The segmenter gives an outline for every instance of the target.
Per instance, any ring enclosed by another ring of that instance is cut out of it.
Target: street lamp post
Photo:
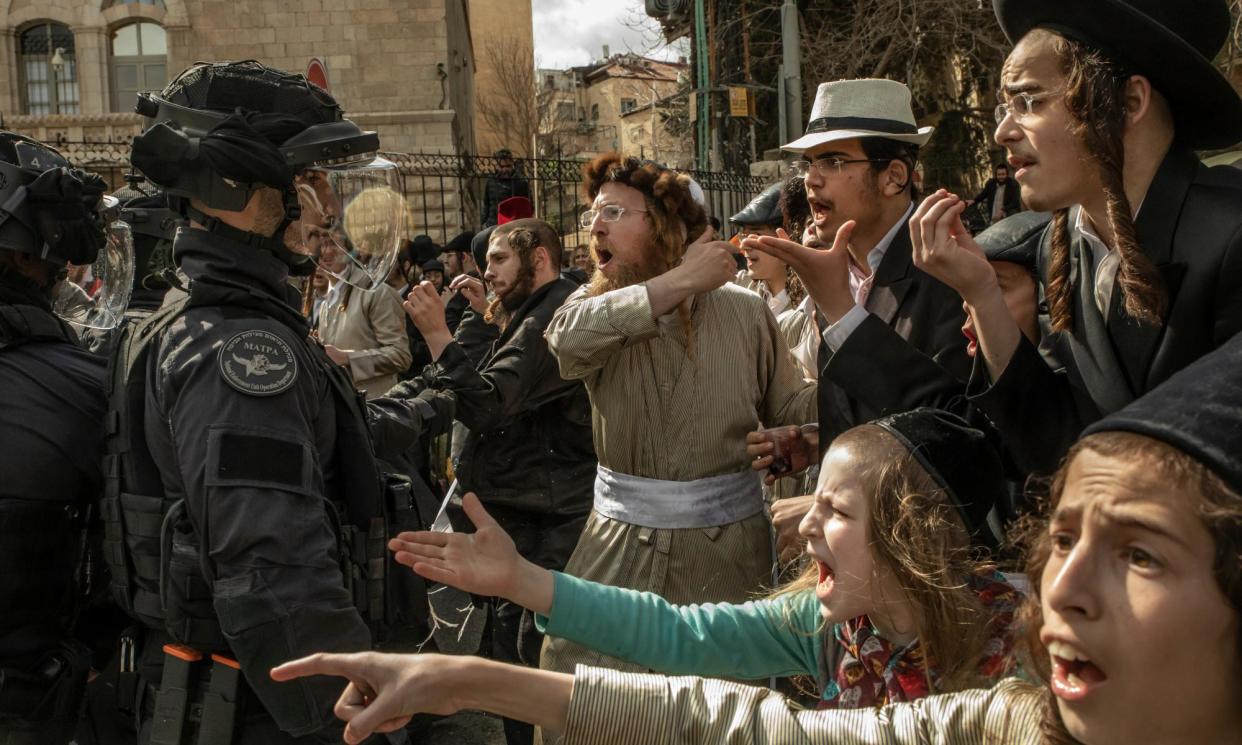
[[[65,66],[64,51],[64,47],[56,47],[50,61],[50,69],[51,75],[49,95],[48,99],[49,113],[54,114],[60,113],[59,108],[59,91],[58,89],[60,73]]]

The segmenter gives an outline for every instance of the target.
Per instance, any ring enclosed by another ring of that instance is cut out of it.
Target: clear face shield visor
[[[296,177],[294,183],[300,206],[300,219],[290,224],[285,235],[286,243],[294,252],[311,257],[317,266],[332,277],[364,291],[374,290],[386,281],[394,266],[406,232],[408,207],[403,196],[400,174],[395,164],[377,156],[371,161],[307,168]]]
[[[132,234],[129,224],[114,217],[119,213],[119,202],[113,197],[104,196],[100,208],[106,224],[106,243],[99,251],[94,262],[87,264],[66,263],[67,275],[53,288],[53,311],[61,318],[78,329],[94,329],[105,330],[117,328],[128,305],[134,277],[134,254]]]

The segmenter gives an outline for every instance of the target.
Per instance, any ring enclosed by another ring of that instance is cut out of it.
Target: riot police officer
[[[56,745],[71,740],[92,658],[86,646],[73,637],[74,623],[93,578],[85,552],[85,527],[103,489],[99,461],[103,436],[105,363],[80,347],[74,330],[56,312],[97,328],[117,319],[130,279],[122,273],[127,249],[122,239],[109,247],[99,209],[104,186],[100,179],[72,170],[56,150],[17,134],[0,131],[0,387],[4,397],[0,412],[0,609],[0,744]],[[61,290],[69,264],[85,270],[102,257],[89,275],[98,280],[93,296],[75,286]],[[119,265],[103,268],[109,259],[119,259]]]
[[[131,183],[110,195],[120,202],[119,219],[129,226],[133,243],[133,282],[128,304],[117,326],[110,329],[91,329],[80,336],[87,349],[106,358],[110,355],[113,343],[122,325],[140,322],[160,307],[167,292],[171,287],[169,279],[172,273],[172,241],[181,220],[167,205],[163,195],[144,187],[142,177],[130,173]]]
[[[136,698],[140,744],[337,742],[341,735],[332,710],[337,691],[329,680],[295,687],[275,684],[267,675],[272,665],[319,649],[367,650],[385,613],[383,543],[385,535],[384,493],[373,459],[363,411],[346,373],[313,344],[287,279],[312,272],[319,256],[331,254],[342,279],[366,292],[384,283],[400,244],[404,215],[396,166],[376,156],[378,137],[345,119],[335,99],[302,77],[247,62],[194,65],[158,93],[139,96],[138,110],[150,124],[133,142],[133,166],[165,191],[171,208],[188,221],[173,240],[173,257],[187,285],[171,292],[160,311],[120,334],[113,356],[109,404],[118,423],[107,444],[105,513],[114,597],[145,626],[145,637],[129,642],[141,682]]]

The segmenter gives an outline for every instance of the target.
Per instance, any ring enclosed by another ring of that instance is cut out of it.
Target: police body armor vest
[[[166,631],[175,641],[203,650],[228,650],[213,607],[210,580],[201,572],[208,563],[182,500],[172,500],[163,494],[162,482],[143,438],[146,373],[153,343],[184,310],[193,306],[248,306],[290,326],[281,309],[224,296],[214,287],[195,282],[185,296],[170,302],[140,323],[128,325],[116,341],[109,370],[109,399],[105,441],[104,554],[111,572],[112,595],[123,610],[150,628]],[[395,532],[416,526],[417,515],[407,485],[381,476],[376,467],[362,401],[344,369],[332,363],[320,347],[312,348],[331,382],[338,430],[334,463],[338,475],[336,493],[325,499],[325,508],[334,523],[342,572],[357,608],[379,642],[420,612],[405,591],[407,572],[398,571],[386,544],[390,525]]]
[[[5,597],[0,597],[0,606],[17,603],[8,609],[14,614],[8,621],[24,616],[35,618],[63,612],[70,619],[76,614],[84,592],[82,568],[74,569],[84,556],[83,529],[89,517],[90,503],[82,501],[84,495],[46,495],[42,501],[0,500],[0,563],[14,580],[6,583]],[[71,328],[49,310],[32,305],[0,302],[0,352],[30,343],[61,342],[77,347],[78,342]],[[57,598],[48,593],[48,588],[62,586],[66,577],[77,574],[72,598]],[[50,554],[57,557],[55,561],[48,561]]]
[[[0,565],[16,581],[8,583],[0,604],[14,616],[8,618],[5,646],[11,651],[40,652],[46,642],[47,620],[55,617],[67,635],[85,599],[86,525],[90,518],[90,505],[79,502],[80,494],[63,501],[0,500]],[[0,659],[0,740],[8,745],[44,745],[69,742],[81,713],[81,704],[90,667],[90,651],[76,640],[65,637],[57,648],[41,651],[46,658],[32,669],[27,659],[24,669],[6,668]],[[74,330],[47,309],[28,304],[0,302],[0,351],[38,342],[59,342],[79,346]],[[49,593],[47,588],[60,586],[69,575],[74,575],[71,599]],[[38,624],[33,640],[22,618]]]

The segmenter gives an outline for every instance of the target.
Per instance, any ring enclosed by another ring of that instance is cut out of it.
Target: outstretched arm
[[[661,672],[727,676],[751,679],[816,673],[818,661],[820,615],[818,603],[810,593],[790,594],[777,599],[746,603],[674,606],[655,594],[611,587],[548,571],[520,557],[508,535],[490,517],[473,494],[467,494],[463,506],[478,530],[470,534],[423,532],[403,533],[389,543],[399,562],[413,567],[420,576],[480,595],[502,597],[537,612],[540,628],[549,634]]]
[[[396,553],[396,560],[412,569],[424,578],[482,596],[501,597],[538,613],[545,614],[551,612],[554,587],[553,573],[525,559],[517,551],[513,540],[485,510],[476,495],[468,492],[463,499],[463,509],[477,530],[473,533],[445,533],[428,531],[404,532],[389,541],[389,548]]]
[[[345,723],[344,742],[358,744],[376,732],[393,732],[405,726],[416,712],[449,715],[464,709],[480,710],[530,723],[554,731],[564,731],[574,679],[569,675],[510,665],[472,657],[431,654],[401,655],[366,652],[354,654],[316,654],[286,663],[271,670],[272,680],[286,682],[309,676],[336,676],[349,680],[333,711]]]

